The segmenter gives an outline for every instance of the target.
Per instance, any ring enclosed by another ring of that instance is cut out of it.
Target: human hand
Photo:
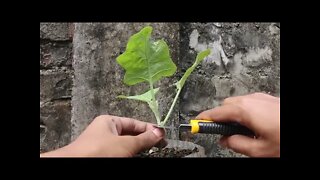
[[[224,100],[223,105],[210,110],[205,111],[199,114],[195,119],[211,120],[218,122],[234,121],[247,127],[255,132],[256,138],[253,138],[241,135],[225,136],[221,138],[220,143],[222,146],[230,148],[237,152],[254,157],[263,157],[280,156],[280,98],[274,97],[273,96],[261,93],[256,93],[248,95],[235,97],[230,97]]]
[[[128,118],[107,115],[103,115],[94,119],[93,121],[75,141],[68,145],[55,151],[42,154],[41,157],[65,156],[74,157],[131,157],[139,152],[157,145],[161,146],[165,146],[164,136],[165,134],[163,129],[156,128],[153,124],[140,121]]]

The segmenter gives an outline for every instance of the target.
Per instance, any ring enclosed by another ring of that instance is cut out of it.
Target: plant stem
[[[159,124],[160,126],[160,114],[158,109],[158,105],[156,101],[154,90],[152,81],[150,79],[149,84],[150,86],[152,99],[151,100],[152,104],[151,105],[153,106],[152,110],[156,118],[158,126]]]
[[[175,97],[172,104],[171,105],[171,106],[168,113],[165,118],[164,121],[163,121],[159,124],[162,126],[166,125],[165,124],[168,120],[172,112],[178,98],[182,88],[179,88]]]

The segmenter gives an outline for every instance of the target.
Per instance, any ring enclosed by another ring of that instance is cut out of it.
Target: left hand
[[[64,147],[55,151],[42,154],[41,157],[55,156],[94,157],[131,157],[140,152],[157,145],[164,145],[164,136],[165,134],[163,129],[156,128],[153,124],[140,121],[133,119],[107,115],[103,115],[94,119],[93,121],[75,141]]]

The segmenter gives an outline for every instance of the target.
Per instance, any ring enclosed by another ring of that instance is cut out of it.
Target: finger
[[[237,104],[242,101],[240,100],[242,99],[246,96],[236,96],[234,97],[229,97],[225,99],[224,100],[222,103],[222,105],[235,104]]]
[[[225,136],[222,138],[221,138],[219,143],[224,147],[230,148],[236,152],[249,156],[259,156],[259,152],[261,152],[261,144],[260,140],[251,138],[246,136],[240,135],[234,135],[232,136],[228,136],[230,137]]]
[[[270,101],[274,101],[279,102],[280,100],[280,98],[272,96],[268,94],[262,93],[254,93],[250,94],[241,96],[230,97],[225,99],[222,104],[224,105],[231,104],[240,104],[246,99],[264,100]]]
[[[136,140],[135,146],[133,150],[134,150],[135,153],[141,152],[142,151],[153,147],[159,143],[163,138],[165,134],[164,130],[159,128],[154,128],[153,130],[149,130],[136,136],[133,136]]]
[[[247,96],[250,97],[254,98],[258,100],[263,100],[275,102],[279,102],[280,100],[280,98],[272,96],[268,94],[262,93],[254,93]]]
[[[116,123],[117,127],[117,129],[120,135],[137,135],[146,131],[154,128],[153,125],[153,124],[137,120],[131,118],[127,118],[123,117],[112,116],[111,119]]]
[[[237,122],[241,124],[245,125],[248,123],[242,121],[246,119],[247,119],[244,111],[239,106],[233,105],[229,104],[231,105],[225,105],[217,107],[213,109],[208,110],[201,113],[195,118],[197,119],[206,120],[210,120],[218,122],[231,122],[229,121]]]

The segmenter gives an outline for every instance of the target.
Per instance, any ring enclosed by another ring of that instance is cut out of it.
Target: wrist
[[[40,157],[71,157],[82,156],[80,152],[71,144],[66,146],[65,146],[61,148],[48,152],[40,154]]]

